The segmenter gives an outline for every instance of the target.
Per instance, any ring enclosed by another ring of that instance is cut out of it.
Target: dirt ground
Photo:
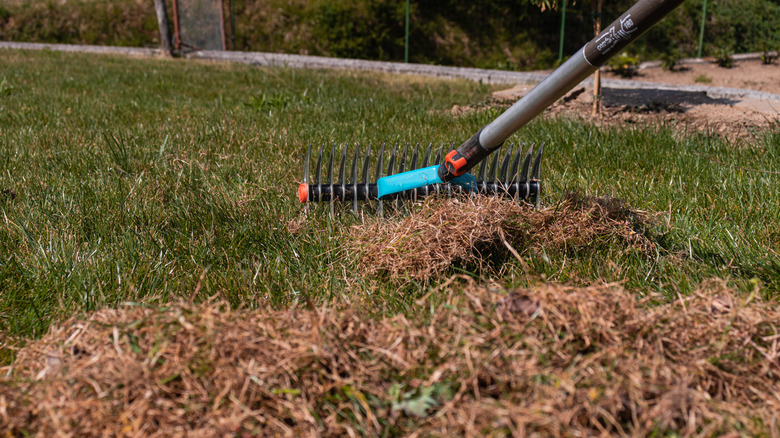
[[[715,92],[657,89],[633,89],[605,86],[602,90],[602,113],[594,118],[592,113],[593,91],[591,86],[576,88],[546,111],[547,115],[579,117],[609,126],[623,124],[672,123],[684,130],[708,130],[734,140],[748,138],[759,130],[778,126],[780,122],[780,100],[743,97],[724,97]],[[712,63],[682,65],[674,71],[667,71],[659,67],[642,68],[632,81],[680,85],[733,88],[752,90],[780,95],[780,63],[765,65],[758,60],[734,62],[733,68],[724,68]],[[513,88],[494,92],[497,105],[507,105],[532,89],[533,85],[519,85]],[[604,72],[602,76],[605,80],[624,79],[611,72]],[[463,112],[462,108],[454,108],[452,112]]]

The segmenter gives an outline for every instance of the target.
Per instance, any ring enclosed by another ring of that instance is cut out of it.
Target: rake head
[[[382,215],[386,204],[394,205],[395,209],[402,209],[405,202],[412,201],[434,194],[442,194],[449,197],[454,193],[469,192],[492,196],[500,196],[537,205],[541,191],[540,168],[544,145],[539,146],[534,157],[534,145],[503,145],[504,150],[496,151],[491,159],[483,161],[476,170],[476,183],[471,185],[468,190],[454,183],[440,183],[379,197],[376,181],[381,177],[427,167],[441,162],[444,151],[452,149],[452,145],[441,145],[437,151],[431,143],[423,149],[419,144],[412,148],[407,144],[401,148],[396,144],[391,149],[382,143],[375,156],[371,157],[374,149],[370,144],[362,155],[360,143],[356,145],[352,153],[348,154],[349,145],[326,147],[325,143],[320,147],[313,170],[313,178],[311,172],[312,147],[311,143],[307,149],[304,161],[303,181],[298,188],[298,196],[301,203],[328,202],[330,211],[333,216],[335,204],[349,204],[356,215],[359,211],[359,203],[373,203],[377,212]]]

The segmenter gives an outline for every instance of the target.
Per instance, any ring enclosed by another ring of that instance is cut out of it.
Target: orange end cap
[[[306,203],[308,199],[309,188],[307,183],[301,183],[298,189],[298,196],[301,203]]]

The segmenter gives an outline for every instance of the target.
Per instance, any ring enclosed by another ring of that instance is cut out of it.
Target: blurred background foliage
[[[560,0],[496,0],[477,2],[458,0],[411,0],[409,62],[516,70],[550,68],[558,59],[561,19]],[[234,0],[235,49],[392,61],[404,60],[405,0]],[[0,0],[0,39],[11,41],[117,45],[122,46],[154,46],[159,44],[153,0]],[[703,55],[712,55],[725,50],[734,53],[767,51],[780,49],[780,0],[709,0],[706,20]],[[658,59],[669,53],[679,57],[696,56],[703,0],[689,0],[668,18],[631,46],[632,53],[643,60]],[[593,2],[580,0],[567,5],[564,45],[564,54],[572,53],[593,36]],[[633,4],[635,0],[604,0],[603,20],[604,26]]]

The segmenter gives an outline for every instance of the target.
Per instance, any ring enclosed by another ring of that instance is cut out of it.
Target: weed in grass
[[[726,48],[720,48],[716,50],[715,57],[715,63],[719,66],[725,68],[731,68],[733,65],[733,50]]]
[[[0,97],[4,97],[9,95],[14,89],[15,87],[13,86],[8,82],[6,77],[4,76],[0,82]]]

